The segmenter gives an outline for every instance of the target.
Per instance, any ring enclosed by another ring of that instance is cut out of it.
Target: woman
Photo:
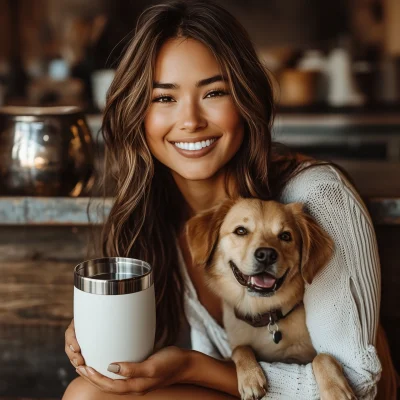
[[[245,31],[229,13],[215,4],[204,2],[177,1],[149,8],[140,18],[136,33],[119,66],[108,94],[103,126],[108,159],[117,183],[115,203],[104,228],[104,254],[108,256],[129,256],[145,260],[155,267],[155,285],[157,297],[157,349],[161,349],[143,363],[118,363],[120,374],[132,378],[113,381],[88,368],[78,367],[81,377],[71,382],[63,399],[135,399],[145,392],[148,399],[226,399],[239,396],[235,369],[232,362],[221,360],[229,354],[229,347],[223,331],[220,300],[205,286],[202,273],[191,263],[183,231],[184,223],[194,214],[217,204],[227,197],[237,195],[266,199],[277,198],[283,202],[302,201],[314,217],[335,241],[336,251],[331,262],[306,290],[304,301],[307,314],[307,323],[314,346],[318,352],[328,352],[341,362],[349,382],[359,398],[373,399],[382,368],[374,346],[377,333],[380,291],[380,269],[374,231],[368,215],[353,187],[333,167],[320,165],[301,171],[301,160],[271,144],[271,127],[273,119],[273,103],[271,85]],[[311,365],[272,364],[261,362],[269,383],[268,398],[281,399],[292,398],[313,399],[319,396]],[[85,364],[74,337],[73,321],[66,332],[66,351],[70,360],[81,366]],[[192,351],[174,347],[180,330],[183,310],[191,327]]]

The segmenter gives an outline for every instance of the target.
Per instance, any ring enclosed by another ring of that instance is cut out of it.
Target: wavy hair
[[[154,67],[158,52],[163,44],[171,38],[190,38],[201,42],[212,52],[228,79],[233,99],[244,121],[245,133],[242,146],[226,166],[226,187],[230,178],[235,179],[239,196],[266,199],[276,196],[297,164],[296,159],[272,150],[271,133],[274,111],[272,88],[267,71],[258,58],[248,34],[237,20],[225,9],[209,1],[196,1],[178,0],[153,6],[144,11],[138,21],[135,33],[116,71],[115,78],[108,91],[102,129],[106,147],[106,170],[111,173],[115,181],[115,201],[103,230],[103,252],[105,256],[119,256],[139,258],[150,263],[154,268],[157,320],[156,342],[165,345],[172,344],[176,340],[180,326],[180,316],[183,309],[182,278],[179,272],[176,236],[184,221],[181,212],[183,199],[169,171],[153,157],[145,140],[144,119],[151,102]],[[269,175],[270,170],[274,172],[273,177]]]

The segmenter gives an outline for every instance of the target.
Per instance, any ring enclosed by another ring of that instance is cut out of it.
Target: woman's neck
[[[190,217],[200,212],[208,209],[218,204],[228,197],[225,185],[225,173],[220,173],[209,179],[193,181],[191,180],[187,180],[178,175],[173,173],[174,179],[179,189],[187,204],[189,216]]]

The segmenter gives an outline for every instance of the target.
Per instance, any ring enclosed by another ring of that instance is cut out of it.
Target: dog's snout
[[[255,257],[259,262],[264,264],[268,266],[269,265],[273,264],[277,259],[278,258],[278,254],[275,249],[271,248],[267,248],[263,247],[264,248],[258,248],[255,252]]]

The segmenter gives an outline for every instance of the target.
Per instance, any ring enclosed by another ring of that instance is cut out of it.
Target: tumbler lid
[[[145,290],[153,284],[153,271],[151,266],[144,261],[130,258],[114,257],[106,257],[86,261],[77,265],[74,270],[74,286],[78,289],[88,293],[106,295],[116,295],[133,293]]]

